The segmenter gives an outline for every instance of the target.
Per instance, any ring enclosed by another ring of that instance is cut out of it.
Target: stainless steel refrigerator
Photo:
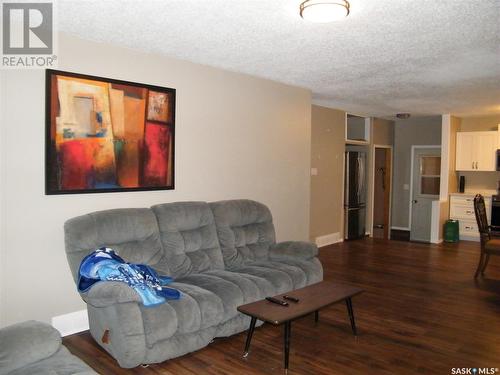
[[[365,236],[366,202],[366,153],[361,152],[347,151],[345,157],[345,179],[344,202],[345,217],[344,224],[344,239],[357,239]]]

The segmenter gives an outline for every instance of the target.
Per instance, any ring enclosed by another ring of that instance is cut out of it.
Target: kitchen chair
[[[474,207],[475,215],[480,235],[481,251],[479,262],[474,278],[477,278],[480,272],[483,275],[489,261],[490,255],[500,255],[500,239],[493,239],[490,231],[490,227],[488,224],[486,210],[483,196],[481,194],[477,194],[474,199]]]

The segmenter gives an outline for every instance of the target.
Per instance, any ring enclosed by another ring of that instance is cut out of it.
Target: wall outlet
[[[318,169],[316,168],[311,168],[311,175],[314,176],[318,175]]]
[[[409,184],[404,184],[403,187],[404,190],[409,190]]]

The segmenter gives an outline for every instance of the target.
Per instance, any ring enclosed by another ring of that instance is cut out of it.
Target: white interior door
[[[439,200],[440,186],[441,148],[415,148],[413,160],[412,194],[411,213],[411,225],[410,240],[415,241],[430,242],[431,230],[432,200]]]

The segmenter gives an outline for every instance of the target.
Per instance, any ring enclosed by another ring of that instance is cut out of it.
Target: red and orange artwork
[[[164,189],[172,189],[174,185],[174,172],[173,168],[175,121],[175,89],[166,88],[57,71],[47,70],[47,121],[46,194],[53,194]]]

